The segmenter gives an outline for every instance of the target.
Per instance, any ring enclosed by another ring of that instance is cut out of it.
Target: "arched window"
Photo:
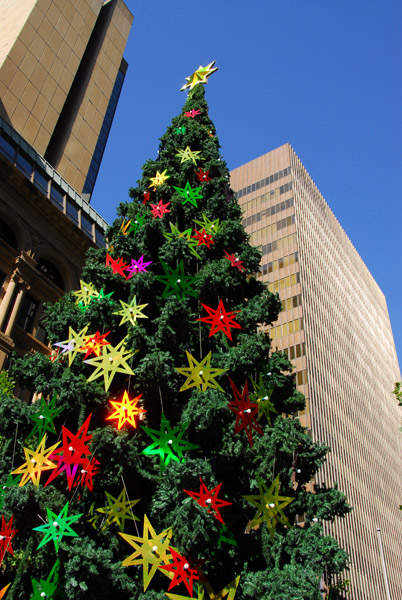
[[[40,271],[49,279],[60,288],[64,290],[64,282],[62,277],[58,269],[49,261],[43,258],[38,258],[36,268]]]
[[[16,238],[13,231],[9,226],[7,223],[5,223],[1,218],[0,221],[0,240],[5,242],[10,246],[16,250],[18,250],[18,246]]]

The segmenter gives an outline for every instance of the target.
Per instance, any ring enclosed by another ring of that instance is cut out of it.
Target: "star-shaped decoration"
[[[58,552],[60,543],[63,537],[78,537],[78,534],[73,531],[71,525],[83,515],[81,514],[68,517],[68,508],[69,502],[67,501],[60,513],[57,515],[47,507],[46,509],[47,513],[48,523],[34,528],[34,531],[38,531],[45,534],[45,536],[39,545],[37,549],[39,549],[52,539],[55,546],[56,552]]]
[[[221,527],[219,534],[218,542],[217,543],[218,549],[221,549],[223,543],[227,543],[231,545],[237,546],[237,543],[233,534],[229,529],[225,523]]]
[[[19,530],[15,529],[12,529],[13,517],[12,515],[8,523],[7,524],[3,514],[1,519],[0,540],[0,565],[3,563],[4,556],[7,551],[13,556],[13,550],[11,541],[15,535]]]
[[[183,298],[186,296],[191,296],[196,297],[199,295],[191,288],[195,281],[196,277],[184,274],[184,268],[183,259],[179,262],[175,269],[171,269],[165,262],[161,260],[161,265],[166,275],[156,275],[155,279],[160,282],[165,284],[165,288],[162,294],[163,299],[174,294],[179,298]]]
[[[214,242],[212,239],[212,235],[208,234],[204,228],[200,231],[194,230],[194,234],[196,234],[191,237],[194,239],[198,242],[198,246],[202,245],[206,245],[210,250],[211,244],[214,244]]]
[[[175,370],[179,373],[187,377],[185,382],[180,389],[180,391],[184,391],[192,387],[196,387],[202,391],[206,391],[208,387],[222,391],[224,391],[221,387],[215,380],[216,377],[224,373],[227,369],[212,368],[210,365],[211,361],[212,352],[209,352],[199,363],[187,350],[186,352],[189,367],[183,368],[176,368]]]
[[[131,220],[126,220],[126,218],[124,218],[120,226],[120,230],[119,231],[124,235],[128,235],[129,231],[129,228],[131,224]]]
[[[184,205],[188,202],[194,206],[198,208],[197,201],[198,199],[202,199],[202,194],[200,193],[201,187],[192,188],[189,182],[187,181],[184,188],[180,188],[175,186],[172,187],[179,193],[179,195],[183,198],[182,205]]]
[[[149,191],[145,191],[143,195],[143,199],[142,203],[145,204],[150,200],[150,193]]]
[[[187,111],[184,113],[184,117],[193,119],[200,114],[201,114],[201,110],[197,109],[193,109],[189,111]]]
[[[164,530],[160,534],[156,534],[147,516],[148,515],[144,515],[143,532],[143,537],[120,533],[118,534],[134,548],[135,552],[128,557],[123,562],[121,566],[142,565],[143,569],[143,583],[145,592],[157,569],[163,564],[168,564],[171,557],[169,546],[172,535],[171,528]]]
[[[128,396],[128,392],[124,391],[123,397],[121,401],[117,401],[109,400],[115,411],[105,419],[108,420],[118,419],[117,427],[119,430],[127,423],[136,429],[138,415],[148,412],[139,406],[138,405],[142,394],[132,399]]]
[[[239,260],[239,258],[234,254],[228,254],[225,250],[225,258],[231,263],[231,267],[237,267],[240,271],[244,271],[245,267],[243,266],[243,262]]]
[[[212,325],[209,335],[209,338],[219,331],[222,331],[232,342],[232,336],[231,329],[243,329],[238,323],[234,321],[234,315],[240,311],[226,311],[226,310],[221,299],[216,310],[202,303],[202,305],[209,315],[196,320]]]
[[[136,325],[137,319],[144,318],[149,318],[141,311],[149,304],[137,304],[136,297],[135,295],[130,303],[126,303],[121,300],[119,300],[122,307],[119,311],[112,313],[122,317],[119,325],[129,322],[134,326]]]
[[[218,67],[214,67],[216,61],[213,61],[204,67],[200,65],[199,67],[193,74],[186,78],[187,83],[183,85],[180,91],[184,91],[186,89],[192,90],[196,85],[201,84],[206,84],[208,79],[212,74],[218,70]]]
[[[176,154],[175,156],[179,157],[181,159],[180,163],[191,161],[196,165],[197,164],[197,160],[204,160],[199,155],[201,151],[192,151],[188,145],[184,150],[179,150]]]
[[[59,568],[60,564],[58,560],[57,560],[50,573],[46,580],[40,579],[39,581],[33,578],[31,580],[32,585],[33,589],[33,596],[31,596],[30,600],[43,600],[43,598],[47,598],[52,599],[58,597],[60,593],[59,586]]]
[[[183,232],[180,232],[177,227],[170,222],[171,232],[162,234],[167,239],[169,243],[175,238],[180,239],[185,239],[189,248],[189,252],[197,258],[201,260],[201,257],[196,250],[197,245],[197,241],[191,237],[192,231],[191,227]]]
[[[88,457],[92,454],[87,444],[91,441],[92,435],[88,433],[89,424],[92,415],[89,415],[76,434],[74,434],[63,425],[62,430],[62,447],[52,453],[52,460],[57,459],[58,463],[56,467],[50,475],[45,485],[45,487],[55,479],[59,475],[64,471],[66,474],[69,490],[71,490],[78,470],[84,463],[88,463]]]
[[[87,339],[87,335],[86,335],[89,325],[86,325],[81,331],[77,332],[69,325],[69,338],[62,342],[55,343],[54,346],[59,347],[62,351],[62,355],[68,356],[68,362],[69,366],[70,366],[83,345],[85,344]]]
[[[117,499],[107,492],[105,492],[107,498],[108,506],[96,509],[98,512],[107,516],[106,521],[101,529],[105,529],[113,523],[117,524],[120,530],[124,532],[125,524],[125,520],[140,520],[132,513],[132,507],[140,501],[140,499],[131,500],[127,500],[125,488],[123,488]]]
[[[153,215],[153,218],[158,218],[162,219],[164,215],[171,212],[167,207],[170,205],[170,201],[164,204],[162,200],[159,200],[158,204],[150,204],[151,208],[151,211]]]
[[[249,526],[254,527],[265,521],[266,523],[272,540],[274,539],[276,524],[280,523],[286,527],[290,527],[289,521],[282,510],[296,498],[282,496],[278,495],[280,490],[279,473],[269,488],[257,474],[257,480],[259,488],[259,493],[254,495],[243,495],[245,499],[257,508],[257,512]]]
[[[175,129],[175,134],[185,134],[186,128],[185,126],[180,126]]]
[[[101,350],[102,347],[109,344],[106,338],[110,331],[104,334],[100,334],[99,330],[95,334],[86,336],[86,341],[83,346],[80,347],[79,352],[85,352],[84,361],[92,354],[97,355],[95,356],[100,356]]]
[[[152,261],[144,262],[144,256],[142,255],[138,260],[132,259],[131,260],[131,265],[126,268],[126,272],[130,273],[129,274],[126,279],[129,279],[135,274],[142,272],[147,272],[147,268],[151,263],[152,265]]]
[[[129,375],[134,375],[134,373],[127,361],[131,359],[135,353],[134,351],[124,350],[123,348],[126,342],[126,338],[124,338],[115,348],[110,344],[107,346],[102,347],[102,354],[98,357],[88,359],[84,362],[97,368],[95,370],[86,381],[90,382],[103,375],[105,388],[107,392],[116,373],[123,373]]]
[[[112,270],[114,274],[118,274],[125,278],[126,279],[127,278],[125,272],[124,272],[128,266],[128,263],[124,262],[124,259],[121,257],[117,259],[113,259],[108,252],[106,255],[106,266],[109,266]]]
[[[109,304],[113,304],[113,299],[112,301],[111,297],[114,293],[113,291],[108,294],[105,294],[103,288],[101,288],[101,290],[93,295],[91,297],[91,301],[93,301],[97,302],[101,300],[107,300]]]
[[[5,595],[8,589],[11,584],[11,581],[10,583],[3,587],[0,591],[0,600],[5,597]]]
[[[200,506],[208,508],[208,514],[213,510],[215,518],[223,524],[224,522],[222,517],[219,511],[219,509],[225,506],[231,505],[232,503],[218,498],[218,494],[219,494],[222,483],[218,484],[218,485],[209,491],[207,487],[200,477],[200,491],[196,492],[185,490],[183,491],[186,493],[192,498],[197,501]]]
[[[202,219],[200,220],[194,219],[194,222],[206,231],[209,235],[214,235],[218,233],[220,229],[219,223],[219,219],[211,220],[203,213],[202,214]]]
[[[89,512],[88,510],[87,517],[88,517],[87,522],[91,524],[94,529],[97,529],[97,525],[98,521],[102,518],[100,513],[97,513],[95,509],[95,503],[93,502],[90,507]]]
[[[211,179],[211,177],[209,175],[209,170],[204,171],[200,168],[196,173],[196,175],[200,183],[205,183],[210,181]]]
[[[191,597],[193,597],[193,588],[194,582],[199,580],[200,578],[204,579],[199,570],[199,566],[205,561],[201,560],[194,561],[181,555],[173,548],[169,547],[171,553],[172,563],[165,565],[161,565],[158,569],[166,571],[169,578],[173,574],[168,590],[172,589],[181,583],[183,583]]]
[[[27,439],[36,436],[40,439],[42,439],[45,433],[48,432],[56,434],[56,430],[54,426],[53,419],[57,418],[62,412],[64,408],[57,408],[56,406],[57,394],[54,394],[48,404],[43,396],[35,402],[34,406],[38,411],[28,417],[35,423],[35,424]]]
[[[186,426],[183,424],[172,429],[164,414],[162,414],[161,419],[160,431],[155,430],[147,427],[142,426],[142,429],[152,438],[153,443],[143,450],[141,453],[147,455],[159,455],[160,459],[160,470],[162,473],[172,460],[178,462],[184,462],[183,452],[189,450],[198,448],[199,447],[182,439],[185,432]]]
[[[76,304],[78,304],[82,307],[87,307],[91,301],[91,296],[98,292],[92,283],[87,283],[81,280],[80,281],[80,290],[73,292],[73,294],[76,298]]]
[[[163,185],[167,180],[170,176],[166,174],[168,170],[164,170],[161,174],[158,170],[157,172],[155,176],[155,177],[150,178],[151,184],[147,187],[152,187],[155,191],[157,187]]]
[[[278,413],[270,399],[273,392],[273,388],[267,389],[267,388],[263,381],[262,375],[261,374],[257,385],[252,379],[252,384],[254,389],[254,393],[250,394],[250,399],[258,405],[258,419],[259,421],[264,414],[269,425],[271,425],[271,413],[278,414]]]
[[[144,224],[146,219],[146,215],[137,215],[136,218],[131,221],[131,224],[129,232],[130,233],[132,232],[135,236],[139,230]],[[145,198],[145,194],[144,192],[144,196]]]
[[[261,435],[264,434],[259,424],[255,421],[258,411],[258,404],[251,402],[249,398],[248,387],[248,381],[246,380],[242,393],[241,394],[233,382],[229,377],[232,389],[235,399],[228,404],[229,409],[236,415],[235,430],[235,434],[244,429],[246,433],[251,447],[253,446],[252,433],[253,430],[257,432]]]
[[[79,486],[83,488],[87,487],[92,493],[93,489],[93,478],[99,471],[99,462],[94,455],[93,457],[87,460],[82,462],[81,469],[78,470],[78,477],[74,481],[73,487]]]
[[[56,469],[56,464],[51,459],[53,453],[59,445],[59,442],[46,449],[45,450],[46,438],[45,434],[35,451],[25,447],[24,446],[24,451],[26,462],[11,473],[14,474],[21,474],[22,476],[19,486],[20,487],[24,486],[30,478],[35,486],[38,488],[42,472],[48,470]]]

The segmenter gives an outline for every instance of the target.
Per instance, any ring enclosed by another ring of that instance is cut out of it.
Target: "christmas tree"
[[[283,353],[270,353],[270,338],[259,326],[273,324],[281,308],[280,300],[255,277],[261,258],[260,250],[251,247],[241,222],[241,211],[230,188],[228,168],[222,158],[214,125],[210,119],[203,84],[215,69],[213,62],[187,78],[188,96],[181,114],[175,117],[160,141],[158,157],[145,163],[141,180],[130,191],[131,200],[119,206],[117,219],[109,232],[109,248],[89,251],[79,290],[46,307],[46,327],[53,349],[51,357],[38,354],[14,360],[11,373],[21,386],[35,392],[35,401],[27,405],[3,390],[0,408],[2,529],[0,541],[3,585],[10,584],[6,598],[128,599],[273,600],[322,598],[322,581],[330,585],[347,565],[347,555],[332,538],[323,534],[323,523],[344,515],[350,510],[341,491],[312,483],[329,447],[313,442],[296,417],[305,406],[305,399],[296,389],[291,365]]]

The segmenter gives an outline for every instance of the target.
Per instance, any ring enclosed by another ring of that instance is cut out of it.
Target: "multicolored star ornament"
[[[101,356],[86,360],[85,363],[96,367],[95,371],[90,376],[86,381],[90,382],[103,375],[105,388],[107,392],[116,373],[123,373],[129,375],[134,375],[134,372],[128,364],[128,361],[134,356],[135,352],[123,349],[127,339],[125,337],[115,348],[111,344],[103,347]]]
[[[101,349],[102,347],[109,344],[106,338],[110,331],[104,334],[100,334],[98,330],[95,334],[86,336],[86,340],[84,345],[79,348],[79,352],[85,352],[84,361],[92,354],[100,357]]]
[[[58,459],[58,464],[49,477],[45,485],[45,487],[55,479],[59,475],[65,471],[69,490],[71,490],[78,470],[83,464],[88,462],[91,452],[87,444],[92,440],[92,434],[88,434],[89,423],[92,415],[89,415],[76,434],[74,434],[63,425],[62,428],[62,447],[54,451],[51,457],[54,460]]]
[[[202,245],[206,245],[210,250],[211,244],[214,244],[214,242],[212,239],[212,235],[208,234],[207,234],[205,229],[204,229],[200,231],[194,230],[194,234],[196,234],[191,237],[193,238],[198,242],[198,246]]]
[[[92,283],[87,283],[81,280],[80,281],[80,290],[73,292],[73,295],[77,298],[76,302],[81,308],[85,310],[85,308],[89,305],[91,301],[91,297],[97,292],[96,288],[94,287]]]
[[[234,315],[242,311],[226,311],[226,310],[221,299],[216,310],[202,303],[202,305],[209,315],[196,320],[212,325],[209,335],[209,338],[219,331],[222,331],[232,342],[232,336],[231,329],[243,329],[238,323],[234,321]]]
[[[126,272],[128,273],[127,279],[129,279],[135,274],[142,272],[147,272],[146,266],[147,267],[152,264],[152,261],[144,262],[144,257],[143,255],[137,260],[131,259],[131,265],[126,268]]]
[[[253,446],[252,431],[254,430],[262,436],[263,432],[259,424],[255,421],[258,411],[258,405],[250,401],[248,389],[248,381],[246,380],[242,393],[238,390],[233,381],[229,377],[235,400],[230,401],[228,405],[229,409],[236,415],[235,430],[234,429],[235,435],[244,429],[246,433],[251,447]]]
[[[203,158],[199,156],[201,152],[202,151],[192,151],[188,145],[184,150],[182,149],[177,152],[175,156],[176,156],[181,159],[180,162],[181,164],[189,161],[193,161],[191,162],[196,165],[197,164],[197,160],[203,160]]]
[[[111,400],[109,401],[115,410],[111,415],[106,418],[106,420],[114,420],[118,419],[117,428],[120,430],[126,423],[135,428],[137,427],[137,416],[148,411],[138,406],[142,394],[134,398],[130,399],[127,391],[124,391],[123,397],[121,401],[117,401]]]
[[[168,170],[164,170],[161,174],[158,170],[155,176],[150,178],[151,184],[147,187],[151,188],[152,187],[155,191],[157,187],[158,187],[164,184],[170,176],[166,174]]]
[[[55,546],[56,552],[58,552],[60,543],[63,537],[78,537],[78,534],[73,531],[71,525],[82,516],[83,513],[68,517],[68,508],[69,502],[67,501],[60,513],[57,515],[47,507],[46,509],[47,513],[48,523],[34,528],[34,531],[38,531],[45,534],[45,536],[36,549],[39,549],[51,540],[53,540]]]
[[[193,109],[189,111],[187,111],[184,113],[184,117],[193,119],[200,114],[201,114],[201,110],[199,109]]]
[[[121,257],[117,259],[113,259],[113,256],[112,258],[108,252],[106,255],[106,261],[105,265],[111,268],[114,274],[118,274],[122,276],[123,278],[127,279],[125,272],[126,268],[128,267],[128,263],[124,262],[124,259]]]
[[[234,254],[228,254],[225,250],[225,258],[231,263],[231,267],[236,267],[241,271],[245,270],[245,267],[243,266],[243,262],[239,260],[239,258]]]
[[[132,513],[132,507],[140,501],[140,499],[131,500],[127,500],[125,488],[123,488],[117,499],[107,492],[105,492],[107,498],[108,504],[106,507],[96,509],[98,512],[107,516],[106,521],[103,526],[102,529],[109,527],[112,523],[116,523],[121,531],[124,532],[125,524],[126,519],[131,520],[140,520]]]
[[[185,78],[187,83],[183,85],[180,91],[184,91],[186,89],[192,90],[196,85],[201,84],[206,84],[208,79],[212,74],[218,70],[218,67],[214,67],[216,61],[213,61],[204,67],[200,65],[198,69],[190,76]]]
[[[153,443],[143,450],[140,454],[148,455],[159,455],[160,459],[160,471],[162,473],[171,461],[180,462],[184,462],[183,452],[189,450],[198,448],[198,446],[186,441],[182,439],[185,432],[186,426],[183,424],[172,429],[164,414],[162,414],[161,419],[160,431],[155,430],[147,427],[142,426],[142,428],[152,439]]]
[[[186,493],[192,498],[197,501],[200,506],[208,508],[208,514],[213,510],[215,518],[223,524],[224,522],[222,517],[219,511],[220,508],[231,505],[232,503],[218,498],[218,494],[219,494],[222,483],[213,488],[209,491],[201,477],[200,478],[200,491],[196,492],[185,490],[183,491]]]
[[[25,447],[24,446],[24,451],[26,462],[12,472],[12,474],[21,474],[22,477],[19,483],[19,488],[25,485],[30,478],[32,482],[38,488],[41,476],[43,471],[55,469],[57,465],[51,460],[53,454],[58,447],[60,442],[58,442],[45,450],[46,438],[45,434],[35,451]]]
[[[258,405],[258,420],[260,420],[263,415],[265,416],[269,425],[271,425],[271,413],[278,414],[278,413],[270,399],[273,392],[273,388],[267,389],[263,381],[262,375],[261,374],[257,385],[252,379],[252,384],[255,392],[250,394],[250,399]]]
[[[161,260],[161,265],[166,275],[156,275],[155,279],[160,282],[165,284],[165,288],[161,296],[164,298],[174,295],[179,298],[183,298],[187,296],[198,297],[198,293],[191,288],[197,277],[184,274],[184,267],[183,260],[180,261],[175,269],[171,269],[165,262]]]
[[[197,244],[196,240],[192,239],[191,235],[192,231],[191,227],[183,232],[180,232],[177,227],[170,222],[171,232],[162,234],[167,239],[169,243],[174,239],[172,238],[181,239],[185,239],[189,248],[189,252],[197,258],[201,260],[201,257],[196,250]]]
[[[211,177],[209,175],[209,170],[204,171],[200,168],[196,173],[196,175],[200,183],[205,183],[211,181]]]
[[[60,583],[59,578],[59,568],[60,564],[58,560],[57,560],[50,573],[46,580],[40,579],[39,581],[33,578],[32,577],[31,581],[33,588],[33,596],[31,596],[30,600],[43,600],[43,598],[53,599],[54,598],[59,597],[59,587]]]
[[[211,220],[203,213],[202,214],[202,219],[200,220],[194,219],[194,222],[207,232],[208,234],[213,235],[217,234],[219,232],[220,228],[219,223],[219,219]]]
[[[184,188],[181,188],[174,186],[173,187],[180,195],[184,200],[181,205],[185,205],[188,202],[197,208],[198,207],[197,202],[198,199],[202,199],[202,195],[199,191],[202,187],[192,188],[189,182],[187,181]]]
[[[169,546],[172,535],[172,529],[170,528],[163,531],[159,534],[156,534],[147,516],[148,515],[144,515],[143,532],[143,537],[120,533],[118,534],[135,549],[135,552],[123,561],[122,566],[142,565],[143,569],[143,588],[145,592],[157,570],[162,564],[169,564],[171,557]]]
[[[36,436],[41,440],[46,432],[56,434],[56,430],[54,426],[53,419],[57,418],[62,412],[63,408],[56,408],[57,393],[53,395],[48,404],[43,396],[32,405],[38,410],[33,414],[29,415],[29,417],[35,424],[27,439]]]
[[[150,203],[151,209],[151,211],[153,215],[153,218],[158,218],[162,219],[164,215],[171,212],[167,207],[170,205],[170,201],[164,204],[162,200],[159,200],[158,205]]]
[[[193,597],[193,588],[194,582],[200,580],[200,574],[195,564],[184,556],[180,555],[173,547],[169,547],[172,559],[173,562],[167,565],[160,565],[159,570],[165,570],[168,572],[173,573],[173,577],[170,583],[168,590],[169,590],[181,583],[183,583],[191,597]]]
[[[7,551],[13,556],[13,550],[11,541],[15,535],[19,530],[15,529],[12,529],[13,517],[12,515],[8,523],[7,524],[3,515],[1,519],[0,540],[0,565],[3,563],[4,556]]]
[[[187,350],[186,353],[189,367],[183,368],[174,368],[177,372],[187,377],[186,381],[182,386],[179,391],[184,391],[192,387],[196,387],[201,391],[206,391],[208,387],[222,391],[224,391],[220,385],[215,380],[216,377],[224,373],[227,369],[212,368],[210,365],[211,361],[212,352],[209,352],[199,363]]]
[[[135,295],[129,304],[128,304],[119,299],[119,301],[122,307],[119,311],[112,313],[122,317],[119,326],[129,321],[134,327],[137,323],[137,319],[144,318],[149,318],[143,314],[142,309],[149,305],[147,304],[137,304],[136,297]]]
[[[250,524],[251,527],[254,527],[265,521],[267,525],[272,541],[275,535],[276,524],[280,523],[286,527],[290,527],[289,521],[282,510],[296,498],[281,496],[279,494],[279,473],[269,488],[257,474],[257,480],[259,488],[259,493],[254,495],[243,495],[245,499],[257,508],[257,512]]]
[[[62,351],[62,355],[68,356],[68,363],[70,367],[72,363],[80,349],[86,342],[88,336],[86,336],[89,325],[86,325],[81,331],[77,332],[69,325],[69,338],[62,342],[55,343],[54,346],[59,347]]]

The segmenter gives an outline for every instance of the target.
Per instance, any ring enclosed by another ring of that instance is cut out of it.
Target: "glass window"
[[[5,138],[1,137],[0,138],[0,152],[3,154],[13,162],[14,162],[15,156],[16,151],[13,145],[8,142]]]
[[[96,244],[101,247],[105,247],[106,245],[104,234],[103,230],[102,230],[97,227],[95,227],[95,232]]]
[[[49,179],[44,176],[41,171],[37,168],[35,169],[34,178],[34,182],[35,186],[47,196],[48,196]]]
[[[293,346],[289,348],[289,357],[292,361],[295,357],[295,349]]]
[[[16,238],[13,231],[9,226],[9,225],[2,220],[0,218],[0,240],[4,241],[10,246],[16,250],[18,249],[17,242]]]
[[[59,287],[59,288],[64,289],[64,282],[62,277],[58,269],[49,261],[40,257],[37,262],[36,269],[40,271],[49,279]]]
[[[88,235],[92,238],[93,238],[93,228],[92,223],[83,213],[83,211],[81,211],[81,229]]]
[[[17,325],[29,333],[32,333],[33,325],[37,309],[39,304],[33,297],[28,294],[26,294],[22,302],[21,308],[16,320]]]
[[[18,152],[17,156],[16,165],[19,169],[21,171],[26,175],[29,177],[31,177],[33,170],[33,166],[31,162],[25,157],[22,154]]]
[[[78,217],[79,213],[78,209],[69,198],[66,198],[66,214],[69,219],[77,225],[78,225],[79,221]]]
[[[53,183],[52,182],[50,197],[52,201],[57,207],[63,211],[64,209],[64,197],[62,191]]]

